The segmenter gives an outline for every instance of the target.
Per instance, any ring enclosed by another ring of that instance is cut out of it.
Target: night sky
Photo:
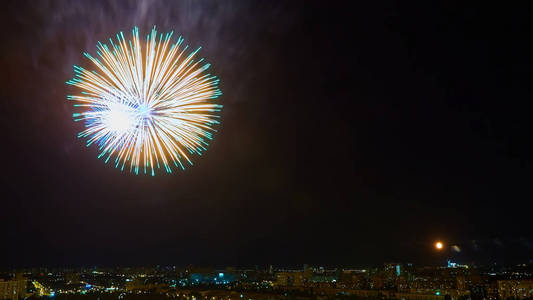
[[[449,257],[462,263],[523,262],[533,258],[532,162],[533,156],[531,113],[533,94],[533,56],[531,7],[451,3],[357,1],[360,6],[348,6],[332,1],[14,1],[1,5],[2,43],[0,49],[2,160],[0,219],[0,267],[47,266],[138,265],[150,264],[236,266],[301,264],[363,266],[392,261],[439,265]],[[73,76],[72,65],[89,65],[82,52],[95,53],[95,45],[122,30],[128,36],[135,25],[144,36],[155,24],[161,32],[174,31],[184,36],[190,47],[203,46],[200,55],[213,64],[210,71],[221,79],[221,123],[209,150],[185,171],[170,175],[138,176],[118,170],[96,158],[97,150],[75,136],[84,126],[72,120],[73,107],[65,98],[73,89],[64,83]],[[437,238],[463,251],[435,254],[431,245]]]

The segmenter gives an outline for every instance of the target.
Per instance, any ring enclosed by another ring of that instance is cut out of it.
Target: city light
[[[448,260],[446,266],[415,266],[410,263],[386,263],[382,266],[371,269],[329,268],[307,265],[303,268],[278,268],[274,271],[272,266],[265,268],[241,269],[233,267],[218,269],[211,267],[173,269],[166,267],[122,268],[102,268],[96,275],[92,269],[58,269],[45,276],[39,270],[20,272],[8,281],[0,281],[0,290],[8,290],[9,294],[51,299],[55,296],[64,299],[71,295],[86,295],[97,299],[103,296],[118,299],[127,299],[131,296],[138,295],[146,296],[145,300],[157,295],[165,297],[169,300],[216,299],[255,299],[259,295],[268,295],[268,299],[286,299],[295,289],[307,299],[321,295],[333,300],[336,295],[351,295],[374,300],[378,298],[368,296],[382,294],[381,300],[396,300],[396,290],[400,290],[404,299],[435,300],[443,300],[451,293],[460,297],[466,297],[473,291],[479,295],[486,292],[487,282],[497,287],[486,300],[506,299],[516,296],[519,290],[524,299],[533,296],[533,271],[526,268],[533,265],[522,263],[511,269],[507,267],[495,269],[491,264],[491,273],[487,273],[485,267],[468,266]],[[441,241],[433,243],[436,248],[439,242],[443,250],[446,245]],[[26,281],[33,283],[31,289],[26,289]],[[80,278],[91,278],[92,283],[88,283]],[[27,279],[41,277],[41,282]],[[23,300],[23,297],[16,297],[9,300]],[[193,296],[199,292],[203,297]],[[124,278],[126,272],[130,278]],[[387,286],[391,291],[383,290]]]

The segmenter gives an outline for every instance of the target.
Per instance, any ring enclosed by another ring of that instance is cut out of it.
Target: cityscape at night
[[[313,266],[306,264],[298,268],[284,268],[271,265],[245,268],[230,267],[220,268],[191,266],[187,267],[165,266],[137,267],[39,268],[18,269],[4,274],[6,279],[0,282],[0,294],[5,299],[16,300],[22,298],[36,299],[41,298],[89,300],[90,299],[351,299],[438,300],[468,300],[533,299],[533,262],[509,266],[495,264],[485,266],[467,265],[448,261],[444,266],[417,266],[410,263],[386,263],[380,266],[361,269],[356,268]]]
[[[3,0],[0,12],[0,114],[2,171],[0,177],[0,300],[259,300],[263,299],[364,300],[533,300],[533,1],[409,1],[393,0],[353,1],[293,0]]]

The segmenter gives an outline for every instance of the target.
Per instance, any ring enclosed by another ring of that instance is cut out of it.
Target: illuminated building
[[[276,280],[275,285],[279,287],[302,287],[306,285],[310,281],[312,274],[311,272],[278,272],[276,275]]]
[[[385,272],[391,274],[391,275],[400,276],[401,274],[401,264],[397,263],[388,263],[384,265]]]
[[[0,279],[0,299],[7,299],[14,300],[21,299],[26,297],[26,279],[19,272],[14,279],[6,281]]]
[[[384,288],[385,286],[384,282],[385,282],[384,278],[382,274],[373,274],[370,278],[370,288],[376,290],[380,290]]]
[[[533,297],[533,279],[526,280],[498,280],[497,283],[498,295],[500,299],[506,299],[510,297],[517,299],[521,299],[526,298]]]
[[[398,286],[398,281],[399,277],[401,274],[401,265],[398,263],[388,263],[384,265],[383,280],[384,278],[384,288],[389,289],[393,289]]]
[[[354,289],[365,289],[367,286],[367,277],[365,273],[360,271],[347,270],[343,270],[339,275],[337,285],[338,287]]]

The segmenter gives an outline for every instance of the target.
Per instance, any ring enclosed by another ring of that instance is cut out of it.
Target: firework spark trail
[[[205,73],[210,65],[194,58],[200,48],[187,54],[188,46],[182,47],[184,39],[180,36],[175,44],[171,42],[172,32],[158,35],[154,27],[146,39],[145,47],[141,45],[138,28],[133,29],[133,40],[126,41],[122,32],[116,35],[116,42],[109,38],[110,46],[99,42],[97,46],[97,58],[85,52],[84,55],[96,66],[98,71],[90,71],[78,66],[74,66],[74,77],[66,83],[81,89],[80,94],[67,96],[81,112],[72,114],[75,121],[85,121],[86,129],[77,135],[81,138],[85,138],[88,146],[98,144],[99,156],[107,162],[114,157],[115,167],[139,174],[140,169],[146,174],[148,169],[153,177],[155,170],[163,167],[166,172],[171,173],[174,167],[184,169],[184,162],[192,164],[190,154],[201,155],[208,145],[208,141],[212,139],[213,125],[218,124],[218,114],[223,106],[214,102],[221,94],[216,76]]]

